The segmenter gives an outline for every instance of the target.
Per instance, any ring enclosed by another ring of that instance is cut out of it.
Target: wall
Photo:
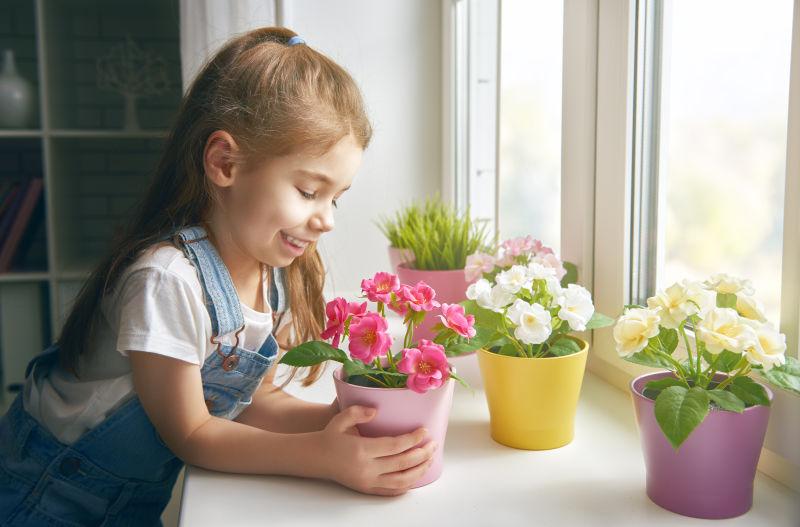
[[[328,55],[348,70],[362,89],[374,130],[373,139],[351,189],[343,197],[335,217],[336,229],[324,236],[320,250],[329,272],[327,286],[330,294],[351,294],[358,291],[361,278],[389,268],[385,239],[374,222],[382,213],[391,213],[403,204],[436,192],[440,189],[442,158],[441,133],[441,7],[439,2],[427,0],[339,0],[332,2],[321,0],[295,0],[286,4],[285,24],[304,37],[308,44]]]

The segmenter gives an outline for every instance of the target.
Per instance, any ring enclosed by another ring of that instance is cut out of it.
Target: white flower
[[[487,280],[482,278],[469,285],[466,291],[466,295],[468,299],[477,301],[480,305],[482,299],[484,299],[484,303],[488,303],[491,294],[492,284]]]
[[[557,304],[562,307],[558,313],[558,317],[567,322],[572,330],[577,331],[584,331],[588,322],[591,318],[594,312],[594,306],[593,306],[590,292],[583,287],[575,284],[569,284],[567,288],[562,290],[561,294],[557,299]]]
[[[659,309],[635,308],[630,310],[618,319],[613,331],[617,352],[623,357],[628,357],[643,350],[647,346],[649,339],[658,335],[660,322]]]
[[[558,298],[558,297],[564,289],[561,286],[560,282],[557,277],[553,276],[545,279],[548,291],[554,298]]]
[[[489,300],[489,304],[486,306],[482,306],[497,312],[501,312],[506,307],[513,302],[516,297],[512,294],[507,292],[503,287],[496,283],[492,288]]]
[[[706,346],[707,350],[712,353],[719,353],[726,349],[735,353],[741,353],[757,339],[754,329],[745,323],[735,310],[728,308],[713,308],[706,313],[696,328],[697,335]]]
[[[684,281],[680,283],[676,283],[652,297],[647,299],[647,304],[650,309],[660,308],[661,325],[667,328],[676,329],[690,316],[701,312],[713,307],[714,300],[711,293],[703,289],[701,283]]]
[[[704,284],[706,288],[724,294],[735,294],[742,293],[746,295],[753,295],[754,291],[750,280],[734,277],[724,273],[718,273],[709,278]]]
[[[513,265],[510,269],[502,272],[496,276],[496,283],[509,293],[516,293],[523,288],[530,288],[531,284],[531,280],[528,275],[526,267],[519,265]]]
[[[528,276],[531,280],[540,279],[545,279],[556,276],[556,271],[554,268],[546,266],[536,261],[531,261],[527,266],[527,272]]]
[[[763,366],[765,370],[770,370],[773,366],[785,364],[786,339],[784,334],[778,332],[776,328],[770,323],[761,323],[751,320],[746,320],[743,322],[755,330],[756,337],[744,350],[745,357],[751,364]]]
[[[766,318],[763,306],[756,298],[750,296],[738,295],[737,297],[736,310],[740,316],[761,322],[765,322]]]
[[[514,331],[514,336],[520,341],[526,344],[539,344],[546,341],[550,335],[552,330],[551,325],[551,314],[539,304],[530,304],[521,299],[517,299],[512,306],[508,309],[507,316],[509,320],[517,326]]]

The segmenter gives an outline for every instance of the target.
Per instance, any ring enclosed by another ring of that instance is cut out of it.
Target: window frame
[[[633,233],[640,239],[649,232],[646,222],[633,225],[634,196],[645,185],[634,186],[633,169],[657,160],[658,150],[651,144],[634,145],[636,56],[637,0],[564,0],[561,161],[562,165],[561,257],[577,265],[580,283],[592,291],[596,310],[610,316],[620,316],[623,306],[629,303],[633,289],[647,283],[648,277],[633,276],[634,263],[647,256],[639,245],[634,260]],[[799,357],[800,307],[794,299],[800,298],[800,0],[794,2],[788,123],[782,283],[781,330],[787,337],[789,353]],[[457,7],[476,0],[443,0],[443,143],[445,148],[442,196],[461,206],[469,205],[470,195],[457,189],[469,183],[470,170],[456,170],[456,153],[470,147],[469,137],[455,135],[461,122],[469,120],[462,107],[461,121],[456,118],[457,65],[453,55],[460,29],[454,21]],[[800,492],[800,452],[794,439],[800,435],[800,397],[774,386],[775,398],[759,469]],[[617,354],[610,327],[583,335],[591,344],[587,369],[626,392],[633,377],[654,370],[623,361]],[[498,29],[498,70],[496,86],[500,86]],[[497,212],[497,189],[495,184],[495,208]],[[501,10],[503,0],[496,0]]]

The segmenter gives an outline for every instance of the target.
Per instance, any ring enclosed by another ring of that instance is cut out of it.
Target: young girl
[[[398,437],[368,438],[359,436],[355,425],[374,418],[375,410],[355,405],[340,412],[336,401],[324,406],[293,398],[272,384],[278,351],[318,336],[324,324],[323,269],[315,242],[334,227],[333,212],[337,199],[349,188],[372,135],[361,96],[351,76],[286,28],[261,28],[232,39],[204,67],[185,96],[149,190],[128,230],[84,285],[56,343],[28,363],[25,386],[0,423],[0,525],[157,524],[183,463],[225,472],[290,475],[331,480],[364,493],[394,495],[405,493],[427,468],[436,444],[417,447],[426,437],[423,428]],[[322,372],[319,367],[310,369],[303,385],[312,384]]]

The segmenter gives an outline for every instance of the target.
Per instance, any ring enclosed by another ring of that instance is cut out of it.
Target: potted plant
[[[449,303],[458,303],[464,300],[467,286],[463,271],[465,267],[467,256],[483,248],[487,237],[486,226],[475,223],[467,210],[464,214],[460,213],[452,206],[445,203],[437,196],[426,200],[423,205],[412,205],[399,215],[403,220],[397,223],[396,240],[392,241],[393,245],[403,247],[413,255],[413,260],[399,263],[397,273],[402,282],[412,284],[422,281],[431,286],[436,292],[438,301]],[[417,331],[418,337],[433,340],[435,334],[432,327],[437,320],[430,318],[421,323]],[[387,225],[384,232],[391,232]]]
[[[557,448],[571,442],[574,435],[574,418],[586,363],[589,343],[569,333],[610,326],[614,320],[595,312],[589,290],[569,282],[564,264],[553,251],[529,237],[504,241],[495,258],[483,255],[484,263],[478,268],[483,277],[470,285],[467,291],[466,311],[475,317],[476,337],[463,347],[477,348],[478,362],[489,408],[492,437],[501,444],[522,449],[537,450]]]
[[[287,351],[279,362],[290,366],[305,367],[331,360],[343,364],[332,373],[340,409],[357,404],[377,408],[377,415],[370,422],[357,425],[360,434],[368,437],[397,436],[425,426],[429,435],[422,444],[434,439],[440,445],[444,445],[455,380],[467,386],[447,360],[446,346],[463,345],[474,335],[473,318],[465,314],[462,305],[441,304],[435,300],[436,292],[423,282],[412,285],[402,284],[396,275],[379,271],[373,278],[362,280],[362,290],[368,301],[376,304],[376,311],[368,311],[368,302],[349,302],[343,298],[336,298],[326,304],[327,326],[321,335],[324,340],[307,342]],[[444,328],[440,336],[445,345],[426,339],[414,340],[414,331],[429,315],[433,317],[435,311]],[[406,329],[401,350],[394,354],[391,349],[393,341],[385,316],[388,308],[403,316]],[[419,487],[435,481],[442,472],[443,448],[437,448],[431,466],[413,487]],[[339,348],[346,340],[348,353]]]
[[[413,253],[408,247],[408,235],[409,225],[419,224],[422,211],[418,204],[412,204],[401,209],[395,213],[394,217],[388,218],[381,218],[377,224],[379,228],[389,242],[388,253],[391,268],[396,275],[398,267],[401,263],[411,263],[414,259]]]
[[[703,283],[683,280],[647,299],[647,306],[628,306],[613,328],[618,353],[628,361],[658,368],[662,371],[636,377],[630,385],[647,471],[647,495],[659,506],[686,516],[715,519],[736,517],[747,512],[752,504],[754,478],[766,430],[773,393],[767,386],[748,376],[754,371],[777,386],[800,393],[800,367],[795,359],[785,356],[785,338],[766,318],[749,281],[719,273]],[[681,343],[685,348],[685,358],[675,353]],[[689,333],[694,332],[694,346]]]

